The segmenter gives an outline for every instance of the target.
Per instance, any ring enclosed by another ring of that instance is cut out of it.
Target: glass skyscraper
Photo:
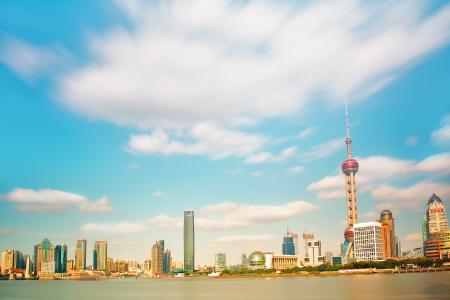
[[[195,269],[195,263],[194,259],[195,255],[195,249],[194,226],[194,211],[184,211],[184,269],[189,272],[193,272]]]
[[[85,240],[77,240],[75,252],[75,269],[76,271],[85,270],[86,268],[86,247],[87,241]]]
[[[282,254],[285,255],[295,255],[295,249],[294,238],[287,232],[285,236],[283,237],[282,250]]]
[[[96,241],[94,245],[93,256],[93,269],[95,270],[106,271],[107,257],[107,242],[105,241]]]

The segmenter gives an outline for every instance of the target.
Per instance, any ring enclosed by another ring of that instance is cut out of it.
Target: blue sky
[[[344,98],[348,96],[353,153],[361,164],[357,179],[359,217],[361,221],[376,220],[378,212],[385,208],[393,209],[396,220],[396,229],[405,249],[420,246],[420,223],[426,201],[434,191],[450,206],[450,6],[444,2],[376,2],[343,1],[335,4],[288,1],[267,2],[177,1],[172,2],[108,1],[3,1],[0,5],[0,166],[0,249],[16,248],[30,254],[33,246],[47,236],[54,243],[67,243],[72,254],[76,239],[87,238],[91,252],[94,239],[107,239],[111,257],[143,260],[150,256],[150,248],[155,239],[164,239],[175,260],[182,260],[182,239],[181,220],[184,209],[195,209],[197,263],[212,263],[216,252],[227,252],[229,263],[238,263],[240,254],[257,250],[281,252],[282,236],[288,226],[293,232],[314,232],[323,242],[323,248],[337,254],[345,226],[344,179],[338,169],[345,156]]]

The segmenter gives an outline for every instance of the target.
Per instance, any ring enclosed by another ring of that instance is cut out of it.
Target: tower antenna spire
[[[348,100],[346,96],[345,101],[345,105],[346,123],[346,135],[347,153],[347,158],[349,159],[352,157],[351,152],[351,144],[350,129],[349,125],[348,108]]]

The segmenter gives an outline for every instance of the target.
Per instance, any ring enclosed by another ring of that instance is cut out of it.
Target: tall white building
[[[354,239],[355,257],[357,261],[380,261],[384,258],[383,254],[382,241],[382,225],[378,222],[366,222],[364,223],[357,223],[353,225],[354,231]]]
[[[321,241],[319,240],[307,240],[305,244],[305,251],[304,264],[308,266],[314,266],[319,265],[324,263],[324,258],[321,254]]]

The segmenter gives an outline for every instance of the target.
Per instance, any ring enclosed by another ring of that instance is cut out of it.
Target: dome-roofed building
[[[259,251],[253,251],[248,258],[248,263],[250,267],[250,268],[254,269],[265,268],[265,255],[263,252]]]
[[[423,228],[423,235],[426,240],[424,240],[424,252],[425,256],[431,259],[441,259],[450,257],[450,231],[448,228],[448,223],[445,206],[441,198],[434,193],[428,200],[426,213]]]

